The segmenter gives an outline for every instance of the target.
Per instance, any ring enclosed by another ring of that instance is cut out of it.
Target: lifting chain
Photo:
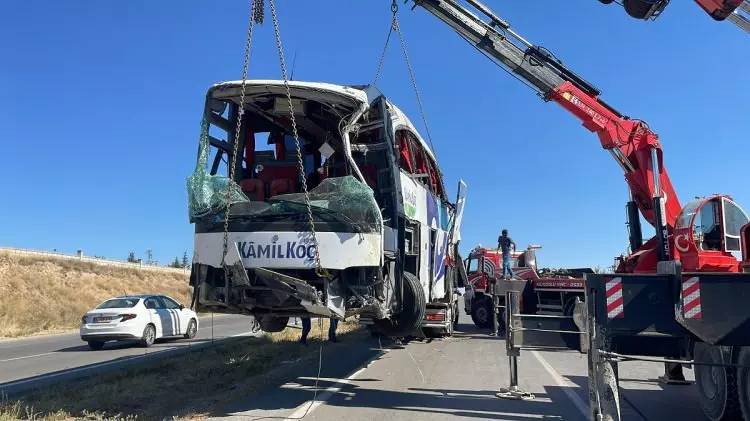
[[[254,23],[258,23],[262,22],[263,12],[263,0],[250,0],[250,12],[248,20],[248,24],[241,77],[241,85],[240,100],[232,148],[232,157],[226,161],[229,168],[229,177],[227,181],[226,194],[226,206],[224,222],[222,264],[226,265],[226,258],[228,250],[229,225],[233,186],[235,182],[236,160],[240,136],[241,125],[243,120],[246,91],[246,83],[249,65],[250,54],[252,46]]]
[[[391,36],[394,30],[397,30],[398,26],[397,16],[398,8],[397,0],[393,0],[391,5],[392,19],[390,24],[389,29],[383,49],[379,59],[377,67],[375,76],[373,80],[372,85],[376,85],[381,76],[385,58],[389,45]]]
[[[330,279],[330,274],[321,266],[319,244],[315,228],[307,182],[307,178],[305,173],[301,145],[299,138],[287,72],[277,13],[276,14],[275,0],[269,0],[269,4],[272,18],[276,43],[279,56],[282,79],[284,83],[289,110],[293,136],[295,141],[297,158],[300,175],[307,213],[307,220],[309,227],[312,241],[315,248],[314,261],[316,274],[321,277]]]
[[[426,131],[428,141],[434,155],[437,159],[437,152],[434,146],[430,130],[427,121],[426,116],[422,102],[420,91],[417,84],[415,74],[408,53],[406,42],[402,32],[401,33],[398,17],[398,5],[396,0],[392,0],[391,8],[392,18],[388,34],[387,33],[386,41],[379,59],[374,80],[371,85],[376,85],[381,76],[385,58],[392,33],[395,31],[399,38],[400,46],[408,71],[413,90],[415,94],[420,115]]]

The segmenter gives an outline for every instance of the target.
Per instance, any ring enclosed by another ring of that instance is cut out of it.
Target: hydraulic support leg
[[[586,298],[589,311],[588,324],[588,331],[590,348],[588,354],[589,399],[592,419],[598,421],[621,421],[621,417],[617,373],[617,363],[601,355],[601,351],[606,349],[606,337],[605,330],[598,323],[595,310],[597,303],[602,297],[598,297],[594,294],[589,294]]]
[[[514,324],[513,315],[520,313],[520,300],[519,293],[514,291],[508,291],[506,294],[506,352],[509,360],[510,380],[509,388],[502,388],[495,396],[505,399],[524,400],[531,400],[535,398],[533,394],[520,388],[518,384],[518,357],[520,354],[520,348],[515,346],[513,329]]]

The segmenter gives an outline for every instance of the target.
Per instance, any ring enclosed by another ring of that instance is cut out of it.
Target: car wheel
[[[100,350],[103,348],[104,344],[104,342],[100,341],[88,341],[88,345],[91,350]]]
[[[187,327],[186,333],[184,336],[185,339],[194,339],[197,333],[197,323],[195,319],[191,319]]]
[[[156,336],[156,332],[155,328],[152,324],[148,324],[145,328],[141,340],[141,345],[147,348],[151,346],[155,342]]]

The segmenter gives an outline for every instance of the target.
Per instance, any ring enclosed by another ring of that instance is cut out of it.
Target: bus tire
[[[279,317],[267,316],[263,316],[259,318],[259,323],[261,330],[269,333],[280,332],[284,330],[287,326],[290,317]]]
[[[374,320],[375,326],[383,335],[391,337],[401,337],[410,335],[416,330],[420,328],[426,312],[426,300],[422,286],[417,277],[409,272],[404,272],[402,277],[403,285],[403,300],[402,311],[390,318]]]

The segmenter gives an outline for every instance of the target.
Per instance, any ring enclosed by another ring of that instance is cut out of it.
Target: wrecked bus
[[[291,124],[292,114],[283,81],[246,81],[244,113],[238,122],[242,82],[227,82],[214,85],[207,92],[196,170],[187,181],[191,221],[195,226],[194,256],[190,280],[194,307],[201,311],[248,314],[256,317],[264,331],[283,331],[290,317],[332,317],[340,319],[355,315],[372,322],[381,333],[392,336],[404,336],[424,326],[450,333],[458,312],[456,288],[463,270],[458,252],[459,230],[466,188],[461,181],[456,203],[449,202],[435,156],[406,116],[375,88],[289,81],[293,116],[299,133],[300,160]],[[224,230],[227,190],[231,199],[225,252]],[[302,190],[302,172],[308,184],[309,203]],[[241,269],[231,269],[228,262],[235,260]],[[239,127],[236,159],[233,143]],[[233,165],[235,178],[227,179]]]

